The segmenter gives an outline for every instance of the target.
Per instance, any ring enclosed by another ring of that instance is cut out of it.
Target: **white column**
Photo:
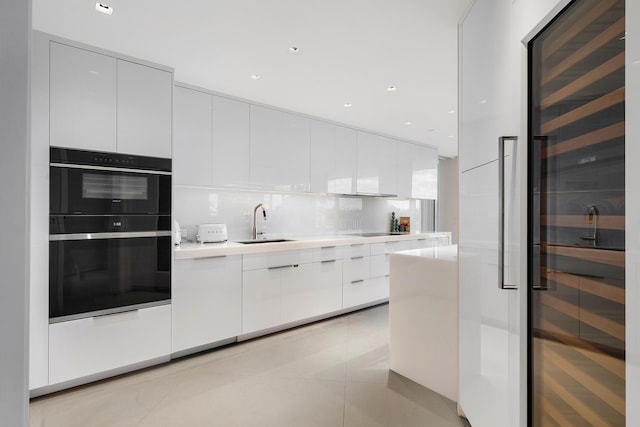
[[[9,426],[28,426],[28,250],[27,243],[29,239],[28,221],[29,215],[27,190],[28,186],[29,108],[29,54],[31,23],[31,0],[4,0],[0,17],[0,194],[2,198],[0,219],[5,232],[0,241],[0,349],[0,404],[1,424]]]

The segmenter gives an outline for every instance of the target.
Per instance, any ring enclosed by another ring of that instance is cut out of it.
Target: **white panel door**
[[[397,194],[401,197],[425,199],[437,199],[438,158],[436,149],[415,144],[398,141],[398,187]]]
[[[174,91],[174,109],[173,118],[174,122],[173,175],[174,184],[187,185],[206,186],[211,184],[212,174],[212,119],[211,108],[212,98],[210,94],[186,88],[175,86]]]
[[[251,105],[251,138],[250,161],[250,182],[252,187],[279,190],[309,191],[309,119],[260,106]]]
[[[347,194],[354,194],[356,190],[357,142],[357,132],[352,129],[316,120],[310,120],[310,187],[312,192]]]
[[[242,290],[242,333],[245,334],[276,326],[281,324],[281,272],[279,267],[274,269],[265,269],[245,271],[243,273]]]
[[[185,260],[177,260],[174,265],[174,281],[172,291],[173,352],[176,352],[212,343],[237,336],[241,334],[242,307],[242,257],[238,255],[232,256]]]
[[[50,145],[55,146],[110,152],[116,152],[116,58],[50,41]]]
[[[509,292],[498,288],[498,161],[461,174],[460,181],[459,299],[459,403],[472,424],[476,426],[509,426],[509,369],[510,359],[508,327],[509,317]]]
[[[247,103],[214,95],[212,107],[213,115],[212,124],[213,140],[212,181],[215,186],[244,187],[249,187],[250,173],[250,107]]]
[[[167,158],[171,158],[172,152],[172,97],[173,77],[170,72],[118,59],[117,116],[117,152]]]
[[[367,194],[397,194],[398,188],[398,150],[397,141],[377,135],[359,131],[357,134],[357,192]]]

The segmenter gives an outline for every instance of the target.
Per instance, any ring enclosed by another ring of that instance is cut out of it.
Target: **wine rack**
[[[530,83],[529,200],[532,211],[529,224],[530,334],[530,418],[533,426],[625,426],[625,186],[624,177],[625,17],[624,0],[580,0],[574,2],[530,43]]]

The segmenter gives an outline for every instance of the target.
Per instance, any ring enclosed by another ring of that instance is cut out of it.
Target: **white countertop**
[[[174,256],[176,260],[213,257],[217,256],[259,253],[306,249],[330,246],[344,246],[356,244],[374,243],[444,237],[449,236],[449,232],[440,232],[436,233],[430,233],[390,235],[367,237],[348,235],[316,236],[286,236],[292,241],[250,244],[244,244],[231,241],[220,243],[197,243],[185,242],[174,248]],[[430,249],[418,249],[414,251],[422,251]]]
[[[398,251],[393,253],[394,256],[407,256],[425,258],[448,262],[457,262],[458,258],[458,252],[457,245],[449,245],[447,246],[442,246],[430,248],[414,249],[402,251]]]

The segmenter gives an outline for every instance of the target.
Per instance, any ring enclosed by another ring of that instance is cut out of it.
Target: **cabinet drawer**
[[[374,278],[377,277],[381,277],[385,276],[389,274],[389,255],[383,255],[370,256],[370,277]]]
[[[445,246],[450,244],[449,237],[438,237],[437,240],[437,246]]]
[[[49,383],[54,384],[170,355],[171,349],[171,305],[164,305],[140,310],[53,324],[49,326],[50,337],[49,346],[49,356],[50,364]]]
[[[342,247],[338,246],[326,246],[328,247],[313,248],[313,262],[318,262],[334,260],[342,259],[343,255],[342,254]]]
[[[311,249],[304,249],[306,250],[285,251],[266,253],[247,254],[243,256],[243,271],[289,266],[297,264],[304,264],[312,262],[313,255]]]
[[[415,249],[429,248],[437,245],[437,239],[435,238],[422,238],[420,239],[414,240],[412,243],[412,248]]]
[[[380,278],[368,279],[361,282],[343,284],[343,308],[347,308],[382,300],[388,299],[388,277],[382,277]]]
[[[364,280],[369,278],[370,270],[370,257],[354,257],[347,259],[343,260],[343,283],[350,283],[354,281]]]
[[[390,243],[394,243],[392,242],[383,242],[379,243],[374,243],[370,244],[370,254],[371,256],[378,255],[382,255],[389,252],[387,252],[387,247]]]
[[[353,257],[370,256],[370,244],[356,244],[354,245],[344,246],[342,249],[342,254],[344,259],[355,258]]]

